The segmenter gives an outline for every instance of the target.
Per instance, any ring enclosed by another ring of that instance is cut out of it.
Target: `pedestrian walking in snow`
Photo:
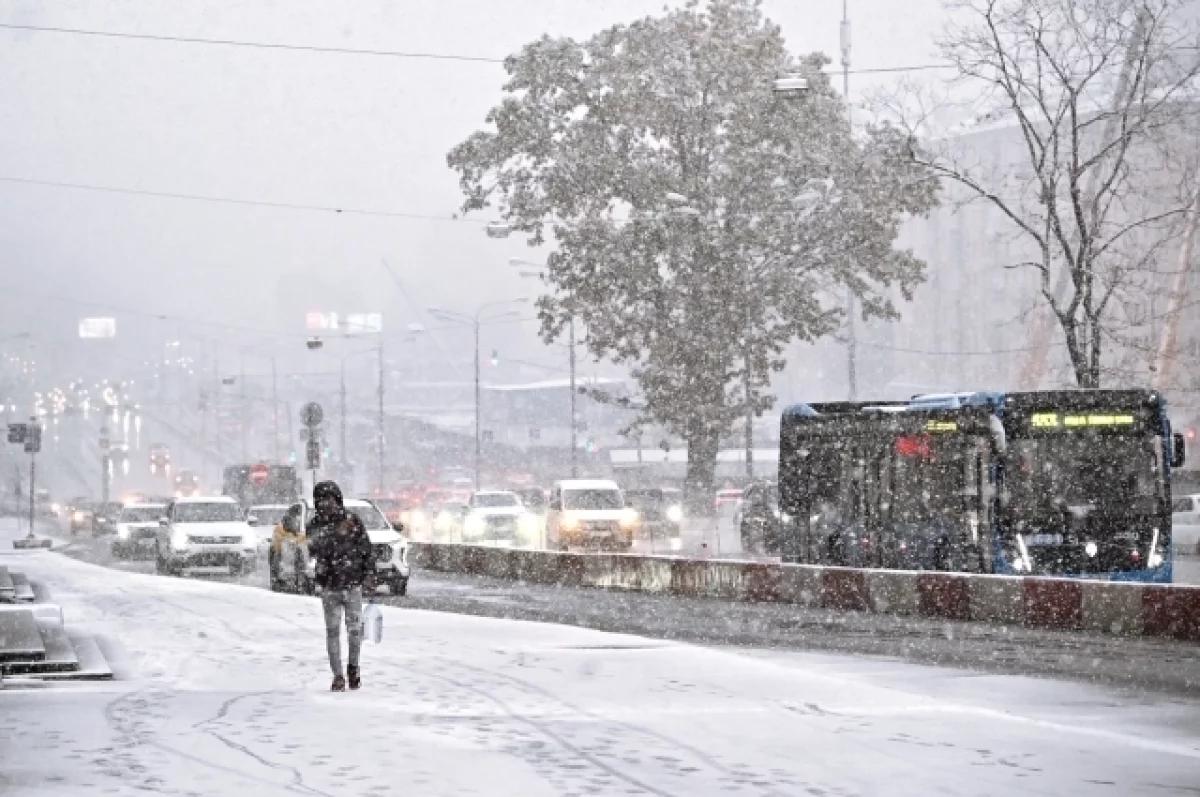
[[[345,510],[341,490],[334,481],[324,481],[314,485],[313,498],[315,512],[306,529],[309,553],[315,563],[315,581],[321,592],[329,663],[334,676],[331,689],[344,692],[348,680],[350,690],[358,689],[362,683],[359,662],[362,643],[362,612],[364,587],[372,593],[374,589],[375,567],[370,540],[361,520],[354,514]],[[343,616],[348,638],[348,660],[344,675],[342,669],[340,631]]]

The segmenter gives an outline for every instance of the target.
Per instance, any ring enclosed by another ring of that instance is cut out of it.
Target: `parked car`
[[[496,545],[531,547],[540,545],[541,539],[542,522],[539,516],[528,511],[517,494],[512,491],[493,490],[475,492],[468,503],[468,511],[463,522],[462,541],[469,543],[484,543]]]
[[[260,559],[267,554],[275,530],[279,525],[290,506],[286,504],[262,504],[251,506],[247,511],[247,520],[255,531]]]
[[[778,501],[778,491],[775,482],[753,482],[743,492],[742,499],[735,513],[735,527],[738,529],[743,552],[755,554],[777,554],[780,549],[781,541],[780,537],[783,517]]]
[[[631,488],[624,491],[625,499],[628,505],[638,512],[640,531],[653,543],[657,541],[677,538],[681,537],[684,516],[682,491],[676,488]]]
[[[95,505],[92,516],[92,535],[112,534],[116,532],[118,520],[122,511],[122,504],[118,502],[108,502]]]
[[[187,572],[227,572],[232,575],[254,570],[257,563],[257,538],[238,503],[231,497],[176,498],[169,503],[156,535],[156,573],[177,575]]]
[[[269,552],[269,584],[273,591],[298,591],[312,594],[315,590],[315,563],[308,554],[305,530],[315,510],[309,499],[288,506],[273,536]],[[407,538],[390,524],[382,511],[371,502],[363,499],[344,499],[345,508],[361,520],[369,536],[375,553],[378,585],[388,587],[393,595],[406,595],[410,576]]]
[[[632,547],[633,538],[638,525],[637,511],[627,506],[620,488],[614,481],[597,479],[571,479],[554,483],[549,501],[546,523],[547,548],[565,550],[571,547],[600,548],[627,550]]]
[[[115,536],[111,544],[112,557],[120,559],[141,558],[152,558],[155,552],[157,534],[161,519],[166,516],[166,504],[130,503],[123,506],[117,518]]]
[[[94,511],[96,503],[84,498],[72,499],[67,509],[67,515],[69,519],[69,530],[72,536],[82,531],[91,531]]]
[[[1174,551],[1178,554],[1200,556],[1200,493],[1181,496],[1174,496],[1172,504],[1172,535]]]

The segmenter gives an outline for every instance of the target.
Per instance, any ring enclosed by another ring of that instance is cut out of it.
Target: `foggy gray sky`
[[[504,74],[499,64],[299,52],[0,30],[0,176],[290,203],[450,217],[461,199],[444,157],[450,147],[482,124],[484,113],[497,101]],[[77,316],[114,314],[122,319],[123,350],[134,332],[146,339],[201,330],[188,319],[302,336],[305,309],[381,310],[390,331],[416,320],[379,263],[385,257],[402,277],[417,306],[439,305],[466,310],[488,297],[533,295],[534,282],[520,280],[506,263],[509,257],[543,258],[518,240],[489,240],[482,232],[483,217],[460,221],[359,216],[121,195],[0,181],[0,250],[3,260],[0,336],[28,329],[70,346]],[[0,22],[239,40],[502,57],[543,33],[584,37],[605,26],[662,10],[662,0],[358,0],[338,4],[308,0],[181,3],[171,0],[135,0],[128,2],[0,2]],[[942,16],[940,0],[851,0],[855,68],[928,64]],[[841,1],[768,0],[763,8],[782,27],[794,53],[822,49],[836,59]],[[506,349],[543,360],[556,356],[539,348],[532,323],[495,332]],[[256,340],[251,333],[215,325],[205,331],[221,340]],[[126,315],[128,308],[170,316],[165,324]],[[853,76],[852,94],[886,78]]]

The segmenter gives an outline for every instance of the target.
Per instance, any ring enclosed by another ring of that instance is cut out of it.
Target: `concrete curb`
[[[1161,637],[1200,642],[1200,586],[1179,586],[1067,579],[880,570],[677,557],[597,553],[567,553],[448,544],[412,543],[409,551],[415,565],[430,570],[478,575],[549,585],[604,588],[748,602],[789,603],[807,607],[964,620],[1047,629]]]

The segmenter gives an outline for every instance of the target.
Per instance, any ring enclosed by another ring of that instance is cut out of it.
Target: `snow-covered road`
[[[747,794],[1190,794],[1200,782],[1200,704],[1121,692],[1055,681],[988,675],[867,658],[800,653],[720,650],[578,628],[386,607],[384,643],[365,647],[363,692],[330,694],[318,602],[311,598],[280,595],[245,586],[114,571],[48,552],[13,552],[0,532],[0,562],[46,582],[72,626],[102,634],[125,650],[126,678],[112,683],[0,691],[0,795],[138,794],[373,795]]]

